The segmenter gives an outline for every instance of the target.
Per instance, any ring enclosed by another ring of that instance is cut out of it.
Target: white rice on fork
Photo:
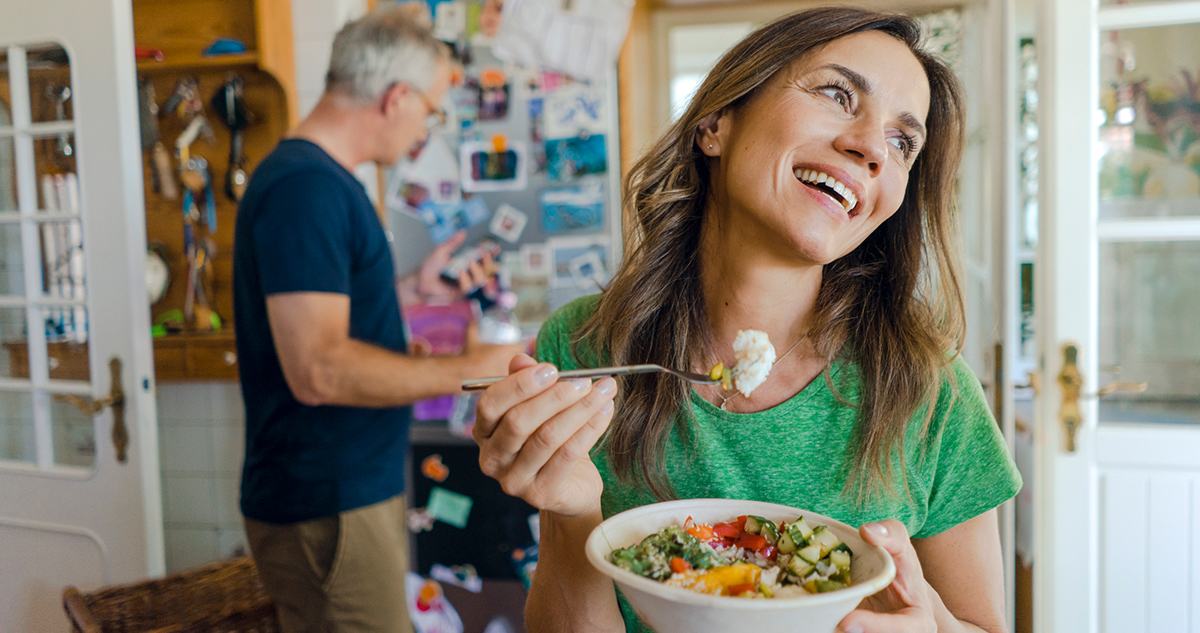
[[[744,396],[749,397],[752,391],[765,381],[776,359],[776,353],[765,332],[753,330],[738,330],[733,346],[736,362],[734,369],[732,370],[734,385]]]

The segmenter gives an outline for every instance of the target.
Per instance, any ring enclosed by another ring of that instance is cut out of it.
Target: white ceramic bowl
[[[880,547],[867,544],[854,528],[819,514],[782,505],[754,501],[717,499],[688,499],[653,504],[629,510],[611,517],[595,528],[586,542],[587,557],[594,567],[613,579],[638,615],[658,633],[694,633],[698,631],[752,631],[756,633],[832,633],[842,618],[855,608],[862,599],[886,587],[894,578],[895,568],[891,557]],[[746,514],[761,516],[777,523],[792,521],[803,515],[810,526],[825,525],[850,547],[854,554],[851,571],[853,584],[846,589],[791,598],[745,599],[707,595],[669,586],[622,569],[609,561],[608,556],[614,549],[628,547],[666,526],[683,524],[689,515],[695,522],[709,524],[728,521]]]

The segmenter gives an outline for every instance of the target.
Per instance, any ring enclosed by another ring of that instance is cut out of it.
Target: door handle
[[[1082,421],[1078,401],[1082,398],[1098,398],[1119,392],[1134,392],[1138,393],[1146,391],[1148,384],[1144,382],[1117,381],[1104,386],[1094,393],[1082,394],[1084,381],[1077,364],[1078,350],[1076,345],[1070,343],[1063,345],[1064,362],[1058,378],[1062,391],[1063,400],[1060,409],[1060,422],[1064,428],[1066,452],[1076,452],[1075,436]]]
[[[1064,430],[1065,448],[1066,452],[1076,452],[1076,446],[1075,437],[1082,420],[1078,404],[1084,380],[1077,367],[1078,347],[1072,343],[1063,344],[1063,353],[1064,361],[1058,377],[1058,382],[1062,390],[1062,402],[1060,406],[1059,418]]]
[[[73,395],[56,395],[55,397],[70,403],[88,416],[94,416],[107,407],[111,407],[113,415],[112,439],[116,452],[118,462],[124,463],[127,458],[126,451],[128,443],[128,434],[124,419],[125,396],[121,379],[121,371],[122,365],[119,358],[113,357],[109,364],[111,376],[111,388],[109,396],[99,399],[86,398]]]

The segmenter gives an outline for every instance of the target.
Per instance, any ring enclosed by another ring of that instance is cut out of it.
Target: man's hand
[[[525,342],[514,344],[503,344],[497,345],[484,343],[480,340],[477,325],[472,324],[467,330],[463,351],[463,355],[470,361],[470,366],[473,374],[472,378],[478,378],[494,376],[504,376],[508,374],[510,361],[517,355],[529,352],[529,344]]]
[[[475,289],[484,286],[497,271],[497,267],[489,255],[481,262],[470,262],[468,269],[464,275],[460,276],[457,288],[443,280],[440,276],[458,248],[464,243],[467,233],[459,230],[454,236],[435,248],[422,263],[416,274],[416,293],[423,298],[443,298],[453,300],[458,299]]]

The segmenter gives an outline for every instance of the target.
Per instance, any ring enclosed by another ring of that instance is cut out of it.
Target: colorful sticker
[[[426,507],[426,512],[433,517],[461,529],[465,529],[473,502],[470,497],[435,486],[431,491],[429,501]]]
[[[463,588],[474,593],[480,593],[482,589],[482,580],[479,576],[474,566],[469,564],[452,566],[447,566],[437,563],[433,563],[430,570],[430,576],[434,579],[445,583]]]
[[[442,458],[440,454],[434,454],[425,458],[421,464],[421,471],[423,475],[437,482],[444,482],[447,478],[449,474],[449,468],[442,463]]]

